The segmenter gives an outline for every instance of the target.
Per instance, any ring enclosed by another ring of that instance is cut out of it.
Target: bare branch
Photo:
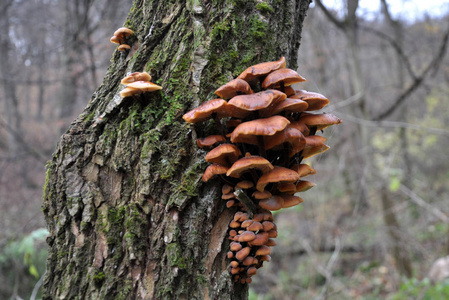
[[[376,116],[372,119],[375,121],[383,120],[395,112],[400,105],[423,83],[430,71],[433,71],[433,75],[437,71],[442,64],[441,63],[446,53],[449,36],[449,26],[448,26],[437,54],[434,58],[424,70],[421,75],[415,78],[408,88],[405,89],[401,95],[399,95],[392,105]]]
[[[316,3],[319,8],[320,6],[320,8],[329,20],[337,27],[343,30],[344,28],[344,22],[341,22],[343,21],[337,19],[323,4],[321,1],[322,0],[315,0]]]

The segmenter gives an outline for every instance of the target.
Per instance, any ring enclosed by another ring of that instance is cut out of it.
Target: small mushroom
[[[270,183],[281,182],[296,182],[300,178],[298,173],[292,170],[283,167],[276,166],[274,169],[260,177],[257,183],[257,190],[262,191],[264,190],[266,185]]]
[[[231,143],[245,143],[257,145],[258,143],[257,136],[269,136],[273,135],[277,132],[284,130],[290,123],[285,117],[279,116],[273,116],[268,118],[255,120],[246,122],[239,125],[235,128],[231,135]]]
[[[118,48],[119,52],[120,51],[130,50],[131,48],[132,47],[126,44],[121,44]]]
[[[250,247],[246,247],[242,249],[237,252],[235,256],[237,260],[242,261],[248,256],[251,250],[251,248]]]
[[[228,111],[230,116],[237,118],[244,118],[249,115],[250,112],[268,108],[273,105],[286,99],[286,95],[280,91],[274,90],[267,90],[256,93],[247,95],[239,95],[234,97],[228,101]]]
[[[225,100],[221,99],[213,99],[203,103],[199,106],[183,115],[184,120],[189,123],[196,123],[204,121],[212,117],[213,114],[216,114],[218,118],[228,117],[229,116],[226,108],[228,104]]]
[[[199,138],[197,139],[197,143],[200,148],[206,148],[211,147],[218,143],[224,142],[227,140],[221,135],[213,135],[203,138]]]
[[[239,151],[238,147],[232,144],[229,144],[225,143],[227,144],[222,144],[218,146],[213,149],[206,155],[205,160],[211,163],[216,163],[225,166],[231,166],[238,158],[238,157],[242,155],[240,149]]]
[[[311,175],[316,174],[316,170],[307,164],[296,164],[291,167],[292,170],[296,171],[299,175],[301,177],[305,177]]]
[[[296,188],[295,192],[304,192],[310,189],[316,185],[315,183],[309,181],[303,180],[299,180],[296,184]]]
[[[296,99],[300,99],[308,103],[308,106],[307,111],[312,111],[321,109],[329,103],[329,100],[324,96],[318,93],[310,92],[309,92],[305,90],[296,90],[294,95],[289,95],[290,98]]]
[[[254,93],[250,86],[247,82],[241,79],[237,78],[237,79],[232,80],[219,88],[215,91],[215,94],[219,97],[225,99],[229,99],[237,95],[242,94],[250,94]]]
[[[324,113],[322,114],[317,114],[305,113],[300,116],[299,122],[301,122],[305,124],[310,128],[316,126],[317,130],[317,131],[322,130],[332,125],[339,124],[343,121],[342,120],[335,116],[331,114]]]
[[[284,57],[281,57],[281,59],[277,61],[267,62],[262,63],[254,65],[248,68],[241,73],[237,78],[242,79],[246,81],[251,84],[258,81],[260,77],[261,78],[265,76],[271,72],[277,70],[281,68],[285,68],[286,64],[285,59]]]
[[[121,84],[126,85],[136,81],[149,81],[151,80],[151,76],[146,72],[133,72],[121,80]]]
[[[303,199],[299,197],[291,195],[282,195],[282,197],[284,200],[284,202],[282,208],[287,208],[295,206],[303,202]]]
[[[321,136],[313,135],[305,137],[306,141],[306,144],[301,154],[303,158],[307,158],[324,152],[328,150],[329,148],[328,146],[323,143],[326,141],[326,138]]]
[[[289,86],[293,84],[303,82],[307,80],[304,78],[299,74],[295,71],[287,68],[283,68],[275,71],[269,74],[265,79],[262,84],[262,88],[265,89],[277,87],[281,87],[282,90],[282,86]]]
[[[238,160],[231,166],[226,175],[230,177],[240,178],[242,174],[253,169],[259,170],[263,173],[266,173],[274,168],[270,162],[264,158],[260,156],[246,156]]]
[[[271,211],[275,211],[280,209],[283,208],[284,202],[284,201],[283,197],[279,196],[276,195],[266,199],[264,199],[259,202],[259,206],[263,208]]]
[[[212,164],[207,167],[202,177],[202,181],[205,182],[206,182],[212,178],[217,175],[225,174],[227,172],[228,168],[224,166],[217,164]]]

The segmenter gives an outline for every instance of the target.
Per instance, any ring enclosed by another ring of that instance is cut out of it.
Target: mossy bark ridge
[[[181,118],[186,111],[211,98],[215,89],[236,76],[248,66],[263,61],[275,60],[283,54],[291,67],[295,67],[302,23],[310,1],[193,1],[136,1],[125,25],[136,33],[128,39],[131,47],[130,51],[116,52],[103,83],[94,94],[84,111],[61,138],[53,157],[48,166],[43,198],[43,209],[50,233],[48,243],[50,247],[44,284],[44,299],[247,299],[247,285],[234,284],[228,271],[225,259],[228,243],[225,238],[232,212],[224,208],[224,201],[218,201],[221,187],[218,183],[202,184],[201,175],[206,166],[204,151],[196,148],[196,135],[204,136],[215,127],[212,121],[202,128],[184,123]],[[145,70],[163,90],[125,98],[118,96],[123,87],[119,82],[128,72],[144,72]]]

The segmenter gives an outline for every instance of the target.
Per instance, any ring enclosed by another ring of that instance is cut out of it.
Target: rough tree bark
[[[303,22],[310,0],[258,1],[188,1],[136,0],[125,25],[135,31],[135,42],[129,54],[116,52],[103,83],[94,94],[84,111],[71,125],[70,129],[63,135],[48,167],[44,194],[43,208],[50,233],[48,243],[50,247],[44,284],[44,299],[247,299],[247,286],[233,283],[227,269],[226,254],[228,242],[224,239],[232,213],[224,207],[219,195],[220,183],[201,184],[201,174],[205,167],[204,152],[196,147],[196,136],[204,136],[213,124],[204,127],[185,124],[181,118],[182,114],[205,100],[214,98],[213,91],[252,64],[286,57],[289,67],[295,69]],[[162,91],[122,100],[118,95],[121,89],[120,80],[129,72],[146,70],[153,76],[153,80],[163,87]]]

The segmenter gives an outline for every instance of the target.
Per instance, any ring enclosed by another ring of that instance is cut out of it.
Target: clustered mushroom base
[[[295,206],[304,200],[294,194],[311,189],[315,184],[302,178],[317,172],[307,164],[301,163],[303,159],[326,151],[329,147],[324,144],[326,138],[315,134],[329,126],[342,123],[340,119],[330,114],[313,114],[308,111],[320,110],[330,101],[321,94],[300,90],[294,90],[290,85],[305,81],[296,71],[286,68],[284,56],[278,61],[261,63],[250,67],[235,79],[217,89],[214,93],[221,98],[206,101],[183,116],[185,122],[194,123],[214,119],[219,130],[218,134],[197,139],[198,147],[211,149],[204,159],[212,164],[206,168],[202,178],[205,183],[216,176],[223,180],[222,197],[227,207],[237,210],[229,226],[230,251],[226,254],[230,260],[229,268],[234,280],[241,283],[250,283],[258,268],[262,267],[264,261],[270,261],[271,247],[276,245],[277,230],[271,211]]]

